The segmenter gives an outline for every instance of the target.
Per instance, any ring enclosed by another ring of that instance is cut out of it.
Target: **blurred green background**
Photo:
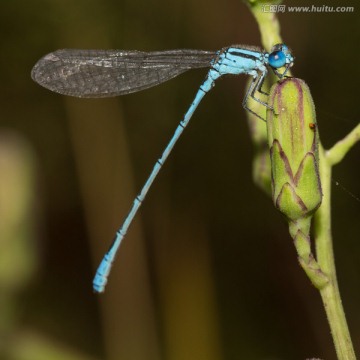
[[[40,57],[59,48],[106,48],[152,50],[187,48],[215,50],[233,44],[261,45],[257,25],[247,7],[239,0],[166,1],[162,0],[11,0],[2,0],[0,16],[1,45],[0,74],[0,358],[5,360],[80,359],[162,360],[303,359],[313,357],[329,360],[336,358],[319,296],[299,267],[286,224],[269,199],[251,182],[252,148],[244,111],[241,105],[247,77],[223,78],[202,103],[151,190],[119,253],[105,295],[93,295],[91,284],[94,272],[129,207],[191,101],[206,72],[202,70],[187,73],[174,80],[143,92],[113,99],[90,100],[69,98],[52,93],[35,84],[30,77],[31,68]],[[314,96],[322,142],[326,148],[343,137],[359,122],[359,46],[360,38],[358,1],[328,1],[323,6],[355,6],[354,13],[279,13],[283,37],[297,58],[292,73],[307,82]],[[333,225],[335,253],[341,292],[356,352],[360,354],[360,202],[349,195],[349,191],[360,198],[360,148],[358,144],[334,170],[333,178],[342,185],[333,188]],[[313,5],[308,1],[287,1],[286,5]]]

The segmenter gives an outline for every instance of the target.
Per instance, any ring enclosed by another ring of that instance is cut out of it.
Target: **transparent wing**
[[[126,94],[142,90],[157,85],[174,77],[190,69],[209,67],[211,62],[216,56],[216,52],[197,50],[178,50],[150,52],[112,50],[87,50],[65,49],[56,51],[45,56],[36,63],[31,73],[33,80],[46,88],[61,94],[79,97],[108,97]]]

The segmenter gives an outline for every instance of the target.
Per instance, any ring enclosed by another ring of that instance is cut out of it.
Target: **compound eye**
[[[270,66],[274,68],[279,68],[283,67],[286,63],[286,56],[283,51],[275,51],[269,54],[269,56],[268,61]]]

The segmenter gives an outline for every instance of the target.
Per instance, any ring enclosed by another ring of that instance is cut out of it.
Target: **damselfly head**
[[[271,51],[268,56],[268,59],[269,67],[270,65],[273,69],[277,69],[286,66],[286,68],[288,68],[292,66],[294,61],[294,57],[292,56],[291,51],[285,44],[277,44],[272,47]]]

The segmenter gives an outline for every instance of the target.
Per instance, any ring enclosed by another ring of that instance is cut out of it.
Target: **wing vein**
[[[110,50],[75,50],[65,49],[56,51],[45,56],[37,62],[32,71],[32,78],[44,87],[61,94],[79,97],[107,97],[127,94],[138,91],[157,85],[191,69],[209,67],[216,55],[214,51],[192,50],[176,50],[151,52]]]

